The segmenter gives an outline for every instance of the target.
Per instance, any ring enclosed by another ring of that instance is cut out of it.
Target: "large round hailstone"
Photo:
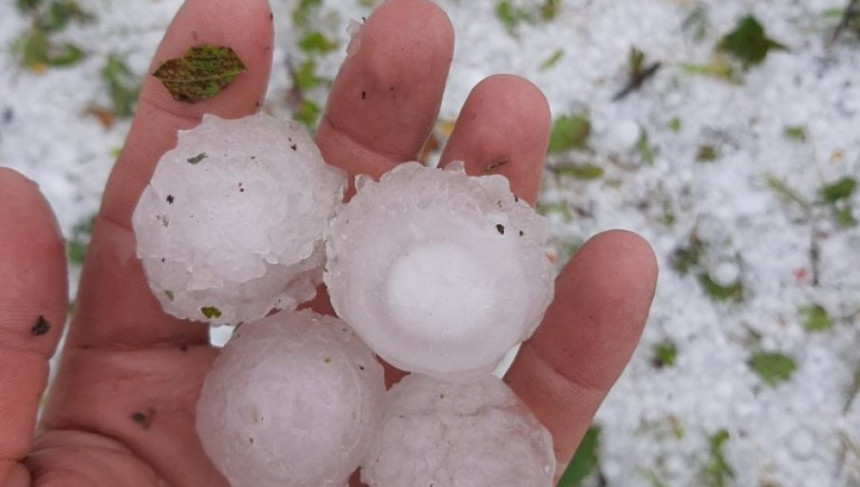
[[[387,393],[385,413],[380,430],[375,437],[368,456],[362,464],[362,480],[373,487],[552,487],[555,469],[555,461],[551,436],[513,392],[498,378],[490,375],[476,383],[465,384],[447,383],[425,376],[413,374],[404,378]]]
[[[178,146],[163,156],[133,215],[133,224],[137,240],[137,254],[141,259],[154,294],[167,312],[178,317],[220,324],[231,324],[263,318],[271,309],[293,309],[300,303],[313,298],[316,286],[321,282],[324,253],[322,238],[328,220],[341,201],[346,179],[344,172],[325,163],[312,139],[299,124],[258,114],[235,120],[225,120],[208,114],[195,129],[180,132]]]
[[[378,183],[367,178],[359,178],[357,195],[334,218],[326,239],[328,260],[324,277],[336,312],[383,358],[398,368],[449,380],[468,381],[490,373],[511,347],[526,339],[538,325],[553,294],[553,268],[546,256],[547,229],[544,219],[511,193],[507,179],[501,176],[468,177],[459,163],[444,170],[424,167],[418,163],[406,163],[385,174]]]
[[[197,408],[197,429],[205,451],[216,467],[234,487],[342,487],[364,456],[382,415],[385,393],[383,370],[368,347],[341,320],[307,311],[293,312],[284,311],[257,322],[243,324],[221,352],[205,381]]]

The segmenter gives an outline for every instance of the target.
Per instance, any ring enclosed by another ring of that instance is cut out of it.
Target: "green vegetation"
[[[202,314],[207,318],[211,319],[221,317],[222,313],[218,308],[213,306],[203,307],[201,309]]]
[[[120,117],[128,117],[132,115],[137,101],[140,89],[140,79],[132,73],[122,59],[115,55],[111,54],[107,58],[104,66],[101,72],[102,79],[107,86],[111,101],[113,115]]]
[[[212,98],[216,96],[234,82],[237,76],[248,69],[231,47],[204,45],[190,47],[181,57],[172,59],[165,62],[153,73],[154,77],[158,78],[171,94],[175,100],[186,103],[193,103]]]
[[[300,0],[298,4],[292,13],[293,25],[301,29],[306,28],[311,22],[311,20],[314,10],[318,8],[322,5],[322,0]]]
[[[681,63],[680,68],[689,74],[705,76],[717,78],[735,84],[740,84],[742,81],[735,71],[725,58],[726,57],[717,55],[707,64]]]
[[[301,123],[311,132],[316,125],[316,124],[322,111],[321,107],[313,101],[306,99],[301,101],[299,108],[294,112],[293,117],[295,120]]]
[[[649,141],[649,135],[647,130],[643,128],[640,133],[639,139],[637,140],[636,147],[638,153],[643,162],[649,165],[653,164],[658,153],[656,147],[652,146]]]
[[[807,136],[805,127],[800,125],[796,125],[794,126],[785,126],[783,130],[783,135],[787,138],[801,142],[805,142],[807,140]]]
[[[767,186],[776,192],[782,198],[799,206],[805,213],[809,213],[811,210],[813,205],[802,196],[795,190],[791,188],[785,183],[783,181],[772,175],[766,175],[766,182]]]
[[[699,281],[705,293],[715,301],[722,302],[740,302],[743,298],[743,287],[741,283],[737,282],[730,285],[722,285],[713,280],[711,276],[706,273],[699,274]]]
[[[781,353],[763,352],[759,352],[754,354],[748,363],[751,368],[760,378],[764,384],[772,387],[789,380],[795,371],[797,366],[793,358],[787,355]]]
[[[653,346],[653,353],[652,364],[657,368],[661,368],[674,366],[677,358],[678,349],[675,343],[669,340],[665,340],[665,341],[658,343]]]
[[[771,50],[786,50],[785,46],[767,37],[764,28],[755,17],[750,15],[741,19],[735,29],[723,37],[717,47],[718,51],[723,52],[739,61],[744,69],[748,69],[763,62]]]
[[[679,117],[676,116],[671,119],[668,125],[669,129],[674,132],[678,133],[682,130],[683,126],[682,121]]]
[[[699,266],[702,255],[704,251],[704,244],[696,238],[692,237],[688,246],[682,246],[677,248],[673,253],[670,260],[673,268],[681,274],[686,274],[695,268]]]
[[[591,132],[591,123],[587,113],[581,113],[570,116],[563,115],[555,119],[552,126],[548,150],[549,154],[564,152],[575,149],[581,150],[587,148],[589,139]]]
[[[702,472],[704,483],[707,487],[725,487],[730,484],[730,480],[734,478],[734,473],[725,456],[724,450],[726,442],[730,439],[729,433],[723,429],[710,436],[708,440],[710,457]]]
[[[849,200],[856,189],[856,179],[845,177],[833,183],[823,186],[819,191],[819,195],[822,201],[831,208],[832,212],[837,223],[843,226],[851,226],[856,225],[857,221],[853,214],[853,211]]]
[[[516,35],[517,28],[524,23],[536,23],[540,21],[548,22],[554,20],[558,15],[561,5],[561,0],[541,0],[539,3],[534,0],[529,0],[525,6],[520,6],[509,0],[499,0],[496,4],[494,11],[497,18],[511,35]]]
[[[601,431],[600,427],[595,425],[590,427],[584,436],[575,454],[559,482],[558,487],[576,487],[581,486],[586,479],[598,472],[599,468],[599,459],[598,455],[599,447],[599,440]]]
[[[723,36],[715,47],[715,54],[710,62],[706,64],[681,64],[681,68],[689,74],[709,76],[733,83],[741,83],[742,79],[738,72],[739,67],[741,72],[746,71],[762,63],[766,58],[769,52],[775,50],[788,50],[785,46],[778,42],[767,37],[764,28],[754,16],[749,15],[740,19],[734,30]]]
[[[319,59],[338,51],[340,45],[331,34],[318,28],[331,23],[321,21],[323,4],[322,0],[300,0],[292,11],[293,24],[298,40],[294,51],[297,59],[288,61],[287,65],[292,82],[292,86],[286,97],[293,119],[301,123],[313,134],[322,111],[321,105],[325,94],[324,89],[330,85],[332,80],[318,73]],[[361,6],[372,7],[379,3],[374,0],[358,0]]]
[[[298,45],[301,50],[307,53],[319,53],[323,54],[331,52],[335,50],[339,47],[338,43],[332,40],[319,31],[314,31],[307,34],[299,40]]]
[[[813,304],[799,308],[799,312],[801,316],[803,325],[806,330],[810,332],[821,332],[829,330],[833,327],[833,322],[826,309],[818,304]]]
[[[76,265],[81,265],[85,258],[89,241],[92,233],[95,215],[82,220],[73,226],[70,237],[66,241],[66,253],[69,263]]]
[[[557,49],[541,63],[540,68],[543,71],[549,70],[558,64],[558,63],[563,57],[565,53],[564,50],[559,48]]]
[[[593,180],[601,178],[604,174],[603,168],[592,164],[578,164],[569,163],[565,164],[561,164],[548,169],[557,176],[566,177],[570,177],[582,180]]]
[[[628,80],[625,86],[613,96],[613,101],[619,101],[631,93],[637,90],[661,68],[662,64],[659,62],[654,62],[646,65],[645,61],[646,55],[643,51],[632,45],[629,52],[627,64],[628,76]]]
[[[316,61],[312,59],[309,59],[304,61],[294,73],[293,80],[298,89],[302,91],[308,91],[321,86],[327,82],[328,80],[317,75],[317,65]]]
[[[64,67],[76,64],[86,58],[86,53],[74,43],[57,41],[53,39],[54,34],[63,31],[72,23],[86,23],[94,20],[94,16],[80,7],[76,0],[16,0],[16,6],[20,12],[31,19],[31,27],[12,42],[12,53],[23,67],[34,72],[41,72],[50,67]]]
[[[823,201],[828,204],[835,204],[850,197],[856,189],[856,181],[852,178],[845,177],[834,183],[822,187],[820,191],[820,195]]]

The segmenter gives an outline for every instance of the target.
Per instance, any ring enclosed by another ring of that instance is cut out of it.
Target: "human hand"
[[[261,104],[271,67],[272,25],[266,0],[189,0],[176,17],[156,55],[153,67],[197,44],[228,45],[234,49],[249,69],[217,97],[194,105],[176,103],[153,76],[146,79],[132,129],[108,183],[87,256],[74,315],[59,370],[34,437],[39,399],[48,379],[48,363],[61,334],[66,312],[67,285],[63,245],[47,204],[33,184],[10,170],[0,170],[0,373],[0,487],[227,486],[203,453],[195,431],[194,411],[201,384],[218,350],[209,345],[207,327],[167,316],[151,294],[136,254],[130,216],[161,155],[176,144],[176,131],[195,126],[205,112],[231,118],[252,114]],[[568,462],[604,396],[623,369],[637,343],[655,290],[656,264],[651,248],[641,238],[626,232],[608,232],[592,238],[573,258],[556,281],[556,297],[534,337],[526,343],[505,379],[553,435],[560,471]],[[335,82],[316,139],[326,160],[356,174],[378,176],[400,162],[415,159],[437,116],[453,50],[453,31],[443,12],[425,0],[391,0],[381,5],[360,31],[357,51],[348,57]],[[535,204],[551,119],[544,96],[531,84],[516,77],[498,75],[479,84],[467,100],[441,161],[466,160],[467,173],[483,175],[486,167],[509,178],[514,193]],[[312,305],[319,310],[330,309],[323,294]],[[397,371],[388,369],[388,381],[397,379]]]

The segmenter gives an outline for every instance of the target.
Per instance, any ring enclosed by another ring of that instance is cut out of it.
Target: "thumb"
[[[64,246],[49,206],[34,183],[12,170],[0,168],[0,487],[15,487],[29,485],[29,475],[20,461],[27,455],[33,436],[39,402],[47,382],[49,369],[48,360],[54,352],[62,332],[67,306],[67,282]]]

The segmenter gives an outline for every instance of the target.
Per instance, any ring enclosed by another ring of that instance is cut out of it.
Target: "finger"
[[[467,175],[501,174],[508,178],[513,193],[534,205],[537,199],[544,159],[549,138],[551,122],[549,106],[543,94],[535,85],[520,77],[509,75],[498,75],[486,79],[477,85],[469,95],[458,118],[453,132],[441,157],[441,166],[445,166],[454,161],[465,161]]]
[[[535,335],[523,345],[505,380],[524,401],[552,434],[558,466],[557,476],[563,472],[600,404],[626,365],[639,340],[655,290],[657,267],[652,249],[642,238],[629,232],[610,231],[590,239],[564,269],[556,282],[556,295]]]
[[[399,163],[416,159],[437,118],[453,52],[453,28],[445,13],[429,0],[389,0],[379,6],[352,39],[347,56],[334,83],[316,138],[326,161],[345,169],[350,175],[367,174],[376,178]]]
[[[207,340],[205,327],[191,325],[167,316],[149,290],[145,276],[135,254],[135,241],[130,222],[132,212],[161,155],[176,145],[178,130],[190,128],[198,124],[204,113],[212,113],[225,118],[235,118],[251,114],[256,110],[265,92],[271,66],[272,25],[269,7],[265,0],[249,0],[241,2],[230,0],[189,0],[183,5],[168,30],[155,56],[150,73],[166,60],[183,55],[189,47],[203,44],[231,47],[247,67],[247,71],[239,75],[234,83],[214,98],[194,104],[176,102],[157,79],[150,75],[145,78],[138,109],[123,151],[110,177],[88,252],[69,340],[71,346],[136,348],[158,344],[201,343]]]
[[[353,177],[361,173],[377,178],[398,164],[416,159],[437,118],[453,54],[454,38],[452,25],[445,12],[428,0],[388,0],[377,8],[351,40],[347,56],[335,80],[315,139],[326,161],[347,171],[350,177],[348,196],[353,192]],[[388,387],[397,381],[405,374],[383,362]],[[325,290],[322,286],[312,308],[321,311],[330,310]]]
[[[18,462],[26,456],[31,444],[39,402],[48,378],[48,360],[54,353],[65,320],[67,300],[67,286],[65,252],[56,222],[47,203],[34,183],[11,170],[0,168],[0,283],[0,361],[0,464],[0,485],[13,485],[30,477]]]

